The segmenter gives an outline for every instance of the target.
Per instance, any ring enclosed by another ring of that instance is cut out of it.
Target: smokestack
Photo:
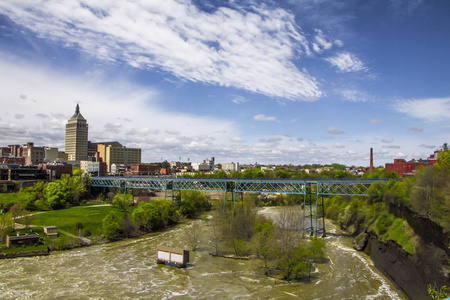
[[[370,148],[370,173],[374,172],[373,171],[373,148]]]

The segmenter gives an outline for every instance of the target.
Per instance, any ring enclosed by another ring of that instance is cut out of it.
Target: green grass
[[[109,206],[78,206],[67,209],[55,210],[36,214],[31,222],[32,225],[45,226],[56,226],[60,229],[74,235],[78,235],[76,228],[76,223],[81,222],[84,226],[84,230],[90,231],[93,236],[98,236],[102,234],[102,221],[111,211],[121,215],[124,213],[120,209]],[[129,208],[129,213],[133,208]]]
[[[391,239],[395,241],[405,249],[408,253],[414,254],[416,245],[413,238],[414,236],[414,232],[410,226],[408,225],[407,221],[400,218],[395,218],[387,233],[382,237],[387,240]]]
[[[14,253],[22,252],[41,251],[46,251],[47,249],[47,245],[38,245],[36,246],[31,246],[12,248],[2,248],[2,253]]]

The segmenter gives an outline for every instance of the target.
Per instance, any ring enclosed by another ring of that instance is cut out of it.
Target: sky
[[[0,146],[33,142],[37,146],[64,148],[65,125],[79,103],[81,113],[89,125],[89,140],[93,142],[117,141],[128,148],[142,148],[142,163],[169,161],[199,162],[214,156],[216,163],[305,164],[342,164],[368,167],[370,148],[373,148],[375,166],[383,166],[396,158],[411,159],[426,158],[450,139],[450,1],[444,0],[233,0],[133,0],[98,1],[75,0],[1,0],[0,8]]]

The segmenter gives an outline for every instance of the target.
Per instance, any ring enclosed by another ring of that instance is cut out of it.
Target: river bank
[[[329,262],[324,264],[319,264],[311,280],[288,282],[265,276],[263,270],[261,260],[233,260],[209,255],[212,247],[206,234],[200,238],[201,247],[190,255],[191,260],[186,269],[182,269],[156,264],[156,246],[160,245],[175,248],[188,249],[186,233],[190,224],[182,223],[162,232],[148,234],[140,237],[63,251],[55,251],[49,256],[13,259],[0,261],[0,289],[4,299],[30,298],[37,299],[70,298],[84,299],[95,298],[117,298],[200,299],[314,299],[405,299],[401,292],[375,268],[371,260],[365,253],[357,252],[351,248],[352,238],[346,235],[333,225],[326,223],[330,233],[327,239]],[[274,212],[278,208],[268,208]]]

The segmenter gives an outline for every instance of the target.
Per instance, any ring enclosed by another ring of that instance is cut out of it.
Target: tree
[[[45,197],[46,201],[51,208],[55,209],[59,209],[65,207],[65,206],[68,201],[70,194],[69,190],[59,181],[54,181],[56,182],[49,182],[45,190]]]
[[[184,232],[187,239],[188,244],[191,250],[191,251],[195,251],[198,247],[199,241],[201,234],[201,228],[200,224],[196,221],[194,221],[191,225],[185,228]]]
[[[219,224],[219,220],[216,218],[215,217],[212,221],[209,232],[210,238],[214,248],[214,255],[218,255],[220,243],[222,242],[223,238],[222,239],[222,234],[221,225]]]
[[[78,167],[74,166],[72,166],[72,172],[73,176],[79,177],[80,175],[81,177],[81,171]]]
[[[11,213],[6,213],[8,214],[0,214],[0,243],[3,243],[5,236],[14,230],[14,221]]]
[[[255,234],[252,239],[252,245],[253,251],[257,258],[262,260],[264,264],[264,271],[265,275],[268,275],[268,265],[270,261],[277,257],[278,254],[275,241],[274,234],[275,227],[270,219],[261,216],[256,219],[255,226]]]
[[[132,204],[133,199],[133,195],[129,194],[118,194],[116,195],[115,195],[112,201],[112,204],[123,210],[125,213],[128,207]]]
[[[120,220],[119,216],[115,213],[114,212],[110,212],[103,220],[103,230],[104,234],[107,238],[112,239],[116,238],[120,235],[121,231],[121,227]]]
[[[121,220],[120,221],[121,233],[122,231],[126,238],[133,236],[136,234],[136,227],[129,218],[127,212],[124,212],[124,214]]]
[[[78,232],[78,236],[81,236],[81,232],[84,228],[84,226],[81,222],[77,222],[76,224],[76,228]]]
[[[163,224],[161,214],[161,210],[157,203],[153,201],[149,202],[151,203],[140,202],[137,207],[132,214],[132,218],[133,222],[139,226],[143,230],[147,232],[157,229],[162,228]]]
[[[15,220],[22,214],[22,210],[18,204],[16,203],[14,204],[13,204],[9,210],[9,211],[12,215],[13,220]]]
[[[325,259],[326,257],[326,243],[324,239],[319,238],[316,236],[312,236],[310,240],[310,244],[308,248],[307,255],[306,255],[308,267],[308,276],[310,279],[313,265],[314,262],[319,262]]]

